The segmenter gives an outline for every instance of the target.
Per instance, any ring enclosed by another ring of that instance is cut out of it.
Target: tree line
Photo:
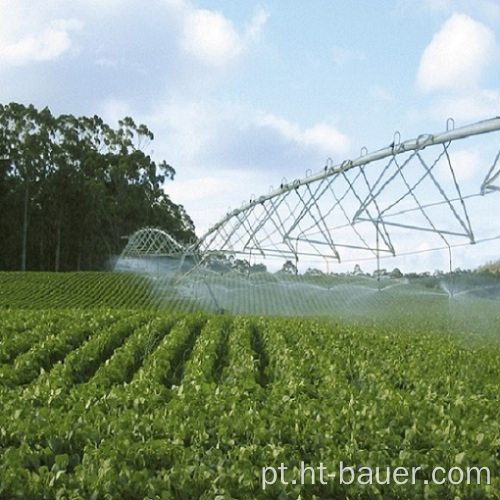
[[[126,242],[123,238],[143,226],[154,226],[164,229],[180,242],[192,241],[195,237],[193,222],[182,206],[173,203],[163,189],[164,182],[174,178],[175,169],[164,161],[157,164],[145,151],[155,137],[146,125],[137,125],[130,116],[119,121],[117,128],[110,127],[99,116],[79,117],[68,114],[54,116],[48,108],[38,110],[32,105],[11,103],[0,107],[0,270],[87,270],[102,269],[111,258],[120,252]]]

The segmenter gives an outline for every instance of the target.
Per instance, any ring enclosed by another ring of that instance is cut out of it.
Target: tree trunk
[[[29,204],[29,186],[27,181],[25,187],[24,206],[23,219],[22,240],[21,263],[21,271],[26,271],[27,253],[27,248],[28,226],[28,218],[29,214],[28,210]]]
[[[56,238],[55,261],[55,272],[59,272],[60,268],[60,262],[61,240],[61,231],[62,221],[63,209],[61,208],[58,219],[56,233]]]
[[[81,238],[78,246],[77,263],[77,271],[81,271],[82,255],[82,243]]]
[[[44,230],[43,223],[40,231],[39,256],[39,263],[38,268],[41,272],[45,270],[45,245]]]

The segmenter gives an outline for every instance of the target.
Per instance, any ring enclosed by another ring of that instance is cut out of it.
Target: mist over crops
[[[243,273],[232,270],[216,271],[177,260],[143,259],[127,259],[127,263],[118,261],[116,269],[131,271],[149,276],[158,297],[166,302],[176,299],[190,305],[190,309],[250,315],[321,316],[356,322],[403,325],[410,322],[454,332],[460,332],[466,335],[479,334],[494,335],[500,325],[500,279],[494,276],[469,273],[455,273],[438,276],[420,275],[408,278],[384,276],[379,278],[367,275],[318,275],[258,272],[254,273]]]

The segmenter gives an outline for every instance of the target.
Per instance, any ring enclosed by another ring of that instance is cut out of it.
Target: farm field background
[[[130,273],[0,273],[0,498],[236,498],[500,498],[500,433],[498,391],[500,380],[500,347],[496,333],[500,324],[497,301],[474,297],[466,301],[423,293],[377,293],[372,300],[349,310],[329,295],[322,301],[294,302],[294,293],[286,295],[289,317],[275,316],[270,297],[277,292],[271,283],[265,284],[260,300],[269,314],[217,314],[200,310],[204,304],[193,295],[166,293],[170,282]],[[301,461],[314,468],[322,464],[330,470],[338,470],[340,462],[353,467],[422,467],[416,484],[341,485],[336,481],[299,484]],[[491,484],[430,484],[431,470],[435,467],[490,467]],[[262,467],[276,466],[286,464],[288,485],[277,482],[262,489]],[[252,295],[240,300],[247,305]],[[333,314],[325,315],[329,303]]]

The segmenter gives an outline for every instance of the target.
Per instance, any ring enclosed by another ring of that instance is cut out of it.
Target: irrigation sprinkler
[[[236,294],[233,288],[239,279],[236,272],[223,283],[222,272],[213,271],[213,262],[221,257],[246,259],[248,266],[243,276],[247,285],[253,282],[249,263],[267,259],[295,262],[295,271],[303,262],[318,261],[323,262],[329,272],[338,263],[369,261],[376,266],[376,289],[380,292],[389,288],[382,280],[381,260],[397,257],[413,256],[438,250],[446,252],[448,271],[453,281],[454,248],[500,240],[500,234],[494,234],[494,227],[483,232],[484,218],[477,209],[476,203],[486,204],[500,189],[500,116],[462,127],[455,128],[453,120],[448,119],[445,132],[420,135],[413,139],[401,141],[401,133],[395,132],[390,145],[371,153],[364,147],[358,158],[345,160],[335,166],[330,158],[323,169],[316,173],[306,172],[306,177],[289,182],[284,178],[279,187],[259,196],[252,195],[240,208],[230,211],[210,228],[193,244],[181,245],[170,235],[161,229],[145,228],[131,236],[120,260],[148,257],[163,257],[176,262],[174,284],[201,283],[207,293],[196,290],[219,311],[226,307],[221,294]],[[448,294],[451,300],[454,294],[454,282],[450,281]],[[368,287],[357,290],[362,294],[374,291]],[[268,289],[272,286],[272,280],[266,277]],[[192,266],[184,265],[189,256]]]

